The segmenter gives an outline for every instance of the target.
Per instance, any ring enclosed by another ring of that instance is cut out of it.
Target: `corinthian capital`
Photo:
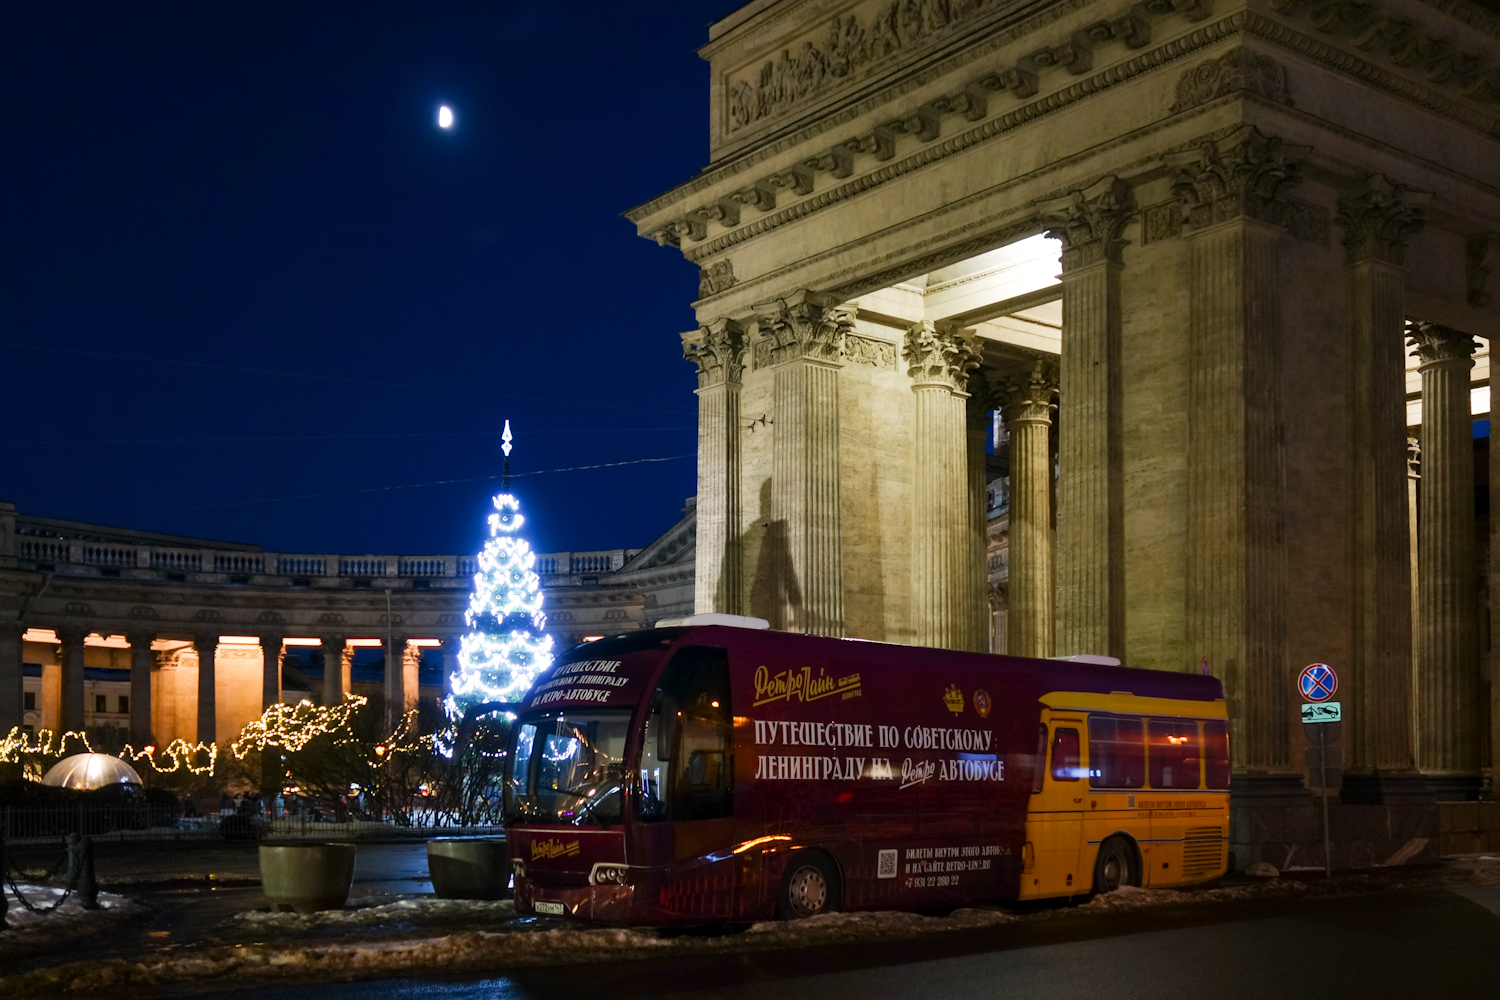
[[[696,364],[699,389],[726,383],[738,384],[742,378],[745,343],[743,328],[734,320],[723,319],[682,335],[685,359]]]
[[[1024,422],[1050,422],[1055,404],[1053,400],[1058,390],[1058,371],[1056,363],[1039,358],[1027,371],[995,379],[992,384],[1001,406],[1002,417],[1008,426]]]
[[[1415,349],[1411,353],[1422,361],[1422,366],[1443,362],[1462,361],[1465,367],[1472,367],[1472,355],[1476,345],[1472,335],[1438,324],[1422,321],[1407,325],[1407,344]]]
[[[1135,208],[1131,185],[1119,178],[1112,176],[1103,179],[1088,188],[1074,191],[1064,198],[1039,204],[1044,222],[1049,226],[1046,235],[1062,241],[1062,266],[1065,271],[1105,261],[1120,264],[1125,243],[1120,237]]]
[[[1411,190],[1404,185],[1391,183],[1380,173],[1368,178],[1363,193],[1339,200],[1337,223],[1342,228],[1347,261],[1351,264],[1373,260],[1398,265],[1402,263],[1408,239],[1424,226],[1424,209],[1432,194]]]
[[[965,389],[971,371],[978,366],[981,357],[973,332],[951,329],[938,329],[929,321],[924,321],[909,328],[902,353],[908,363],[908,373],[915,385],[942,385],[959,392]]]
[[[757,306],[757,317],[762,337],[771,364],[780,364],[795,360],[806,359],[835,364],[841,361],[844,338],[854,327],[855,309],[811,292],[799,291],[793,295]],[[757,359],[761,357],[761,346],[757,344]]]
[[[1165,162],[1177,171],[1172,190],[1182,207],[1183,219],[1195,230],[1245,216],[1275,225],[1286,226],[1291,209],[1283,192],[1301,180],[1295,162],[1307,154],[1311,147],[1287,145],[1278,137],[1265,135],[1253,126],[1246,126],[1217,142],[1205,142],[1195,151],[1168,156]]]

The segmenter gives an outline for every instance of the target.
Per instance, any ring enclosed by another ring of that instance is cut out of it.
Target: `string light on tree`
[[[525,522],[518,499],[508,491],[510,478],[509,461],[512,437],[507,419],[502,437],[504,458],[501,493],[492,498],[495,511],[488,518],[491,536],[479,555],[475,586],[465,620],[471,631],[462,638],[459,655],[459,668],[453,676],[446,707],[450,717],[458,718],[469,705],[487,702],[517,702],[538,675],[553,663],[553,639],[545,633],[540,579],[535,569],[536,556],[519,533]]]

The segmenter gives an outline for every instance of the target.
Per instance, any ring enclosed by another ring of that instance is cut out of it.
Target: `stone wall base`
[[[1237,781],[1231,795],[1230,849],[1232,870],[1242,870],[1258,862],[1267,862],[1279,868],[1324,867],[1321,800],[1301,786],[1299,775],[1288,780]],[[1441,854],[1439,805],[1430,798],[1407,802],[1345,803],[1335,795],[1328,803],[1332,864],[1334,869],[1364,868],[1382,865],[1436,862]]]
[[[1440,816],[1440,851],[1444,855],[1490,852],[1500,853],[1500,801],[1477,801],[1473,802],[1443,802],[1439,804]]]

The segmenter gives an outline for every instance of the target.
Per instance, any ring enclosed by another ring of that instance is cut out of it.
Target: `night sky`
[[[0,230],[1,498],[32,514],[256,544],[283,552],[455,553],[477,551],[500,467],[499,430],[508,417],[516,434],[515,473],[678,456],[669,461],[516,478],[538,550],[641,547],[676,520],[694,485],[695,386],[676,334],[691,327],[698,269],[640,237],[619,213],[693,176],[707,160],[707,65],[696,56],[707,23],[737,6],[736,0],[645,4],[533,2],[114,3],[12,0],[0,16],[0,108],[4,132]],[[455,109],[455,129],[435,125],[439,104]]]

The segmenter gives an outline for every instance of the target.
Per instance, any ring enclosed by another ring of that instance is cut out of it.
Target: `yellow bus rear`
[[[1195,884],[1222,876],[1226,869],[1229,810],[1229,759],[1227,711],[1223,699],[1210,702],[1138,697],[1125,692],[1098,694],[1055,692],[1043,696],[1038,742],[1040,760],[1027,814],[1020,899],[1040,899],[1111,891],[1120,886],[1163,887]]]

